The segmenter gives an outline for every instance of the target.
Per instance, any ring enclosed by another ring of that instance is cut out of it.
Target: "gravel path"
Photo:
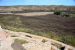
[[[38,16],[43,15],[54,14],[54,12],[30,12],[26,13],[0,13],[1,14],[7,15],[5,14],[12,15],[17,15],[28,16],[36,16],[37,15]]]

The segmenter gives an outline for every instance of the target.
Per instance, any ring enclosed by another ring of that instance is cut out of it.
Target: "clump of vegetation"
[[[45,39],[42,40],[43,44],[44,43],[48,41]]]
[[[29,43],[25,40],[19,39],[15,39],[15,43],[16,42],[20,44],[22,44]]]
[[[57,15],[61,15],[61,11],[55,11],[54,14]]]
[[[70,15],[68,13],[59,11],[54,12],[55,15],[60,15],[66,17],[70,17]]]
[[[67,36],[69,35],[65,36],[62,36],[60,41],[64,43],[66,43],[70,45],[73,45],[71,44],[75,45],[75,37],[71,35]]]
[[[23,28],[19,27],[19,28],[13,26],[9,26],[7,25],[2,27],[5,27],[3,28],[10,30],[18,32],[22,32],[31,33],[34,31],[32,30],[27,28]]]
[[[17,37],[17,35],[11,35],[11,37]]]
[[[64,17],[70,17],[70,15],[68,14],[63,14]]]

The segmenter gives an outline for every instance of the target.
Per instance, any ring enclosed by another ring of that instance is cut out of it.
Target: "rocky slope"
[[[45,37],[37,36],[37,35],[33,35],[28,33],[24,33],[24,32],[14,32],[9,30],[2,29],[1,27],[0,30],[2,30],[2,31],[0,31],[0,35],[2,34],[5,34],[1,36],[0,37],[3,37],[2,39],[0,38],[1,40],[0,40],[0,50],[61,50],[62,47],[65,47],[64,50],[75,50],[75,48],[71,46],[65,44],[51,39],[53,39],[45,38]],[[6,32],[8,36],[5,35]],[[18,40],[16,41],[16,40]],[[4,35],[5,35],[5,36]],[[19,40],[20,39],[20,40]],[[24,41],[24,42],[23,41]]]

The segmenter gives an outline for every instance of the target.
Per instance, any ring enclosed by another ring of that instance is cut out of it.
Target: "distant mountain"
[[[32,6],[32,5],[27,6],[23,6],[17,5],[19,6],[0,6],[0,12],[8,12],[17,11],[21,11],[25,12],[23,11],[27,12],[40,11],[75,11],[75,6],[61,6],[63,5],[59,6],[53,6],[55,5],[49,6],[44,5],[46,6],[34,6],[36,5]]]

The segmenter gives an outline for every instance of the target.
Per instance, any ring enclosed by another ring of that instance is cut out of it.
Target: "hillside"
[[[31,34],[23,32],[16,32],[4,29],[1,28],[1,25],[0,27],[0,50],[74,50],[75,48],[69,45],[67,45],[58,41],[55,41],[55,40],[44,37]]]
[[[17,31],[21,32],[19,31],[24,32],[25,32],[33,34],[42,36],[57,40],[67,44],[75,46],[75,17],[65,17],[58,15],[51,14],[47,15],[33,16],[29,16],[15,15],[8,15],[10,14],[6,15],[1,15],[0,13],[0,24],[3,26],[1,27],[9,30]]]
[[[75,7],[73,6],[60,6],[62,5],[58,6],[34,6],[36,5],[32,6],[31,5],[29,6],[0,6],[0,12],[21,12],[19,13],[26,12],[42,12],[40,11],[44,12],[55,11],[70,11],[74,12],[75,11]]]

